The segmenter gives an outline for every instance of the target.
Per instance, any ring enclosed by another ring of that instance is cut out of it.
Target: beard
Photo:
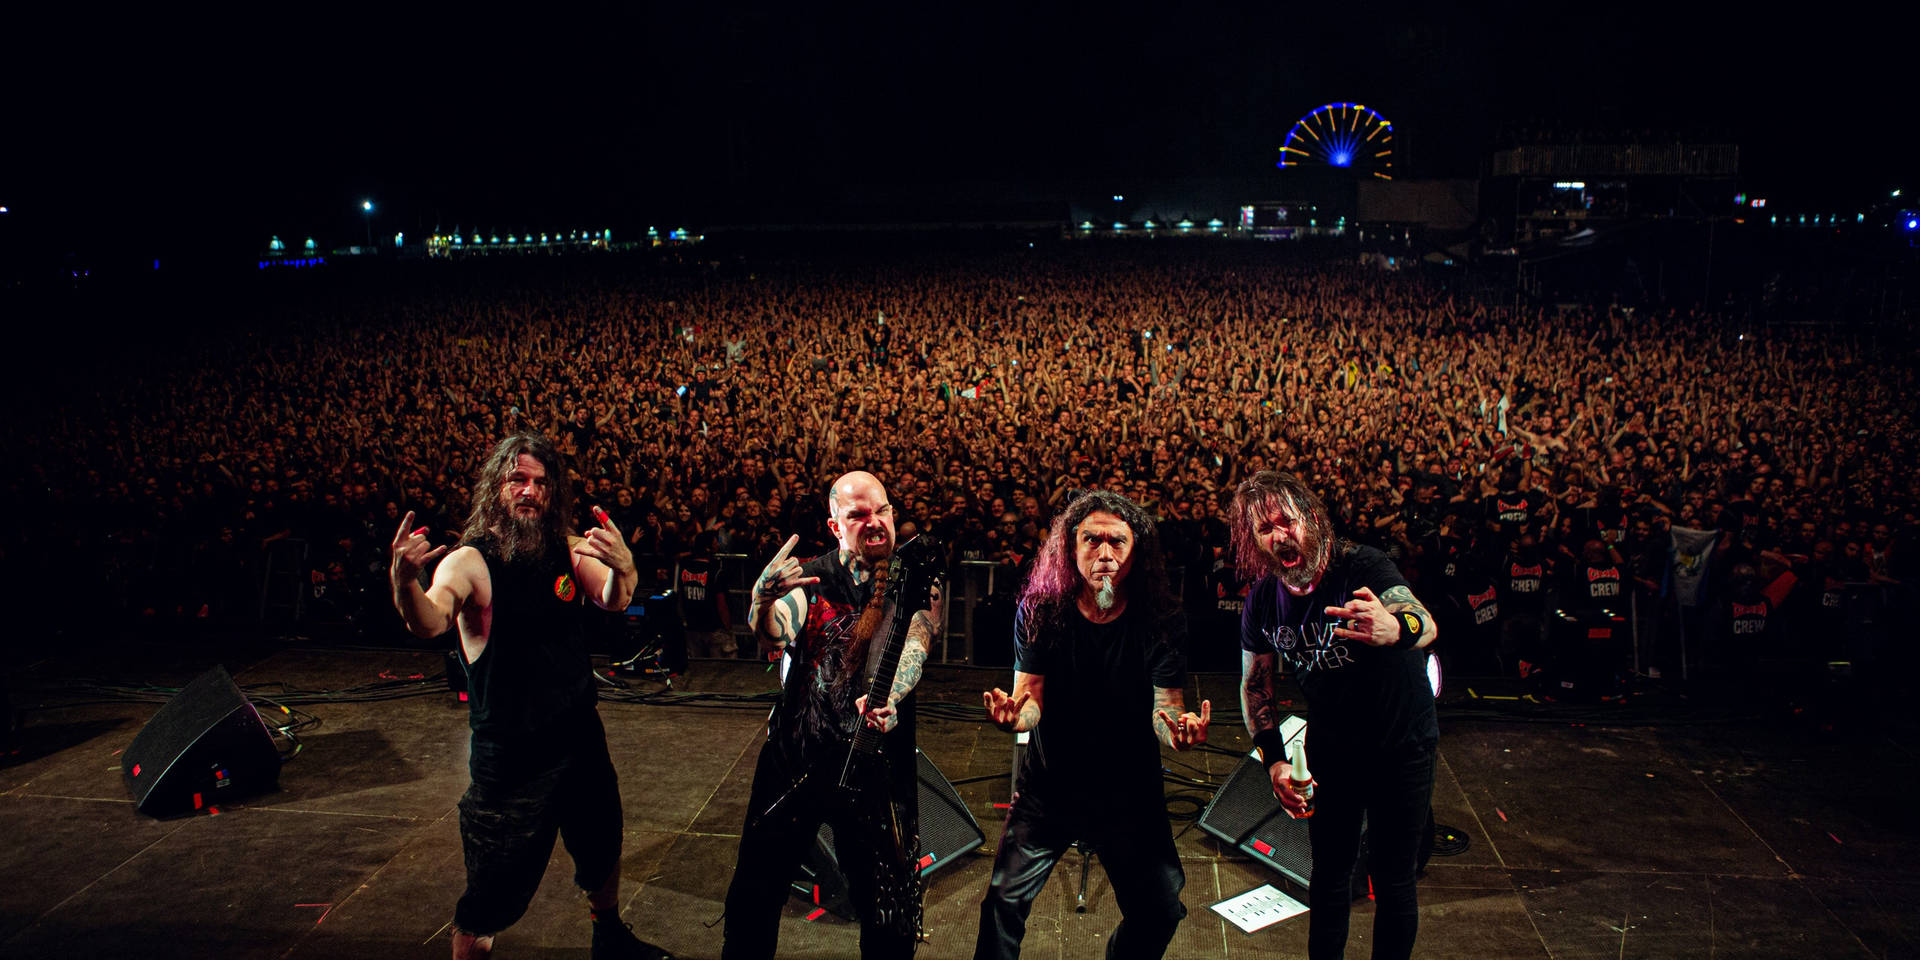
[[[1108,611],[1114,608],[1117,598],[1114,577],[1108,576],[1103,578],[1094,598],[1097,608],[1102,611]]]
[[[1280,545],[1275,552],[1276,573],[1284,585],[1297,593],[1303,592],[1314,585],[1325,570],[1330,554],[1330,539],[1317,530],[1309,528],[1299,542],[1290,542]]]
[[[555,543],[560,542],[563,534],[556,526],[552,512],[542,507],[533,516],[523,516],[512,508],[502,505],[498,509],[492,528],[497,534],[501,557],[510,562],[535,560],[545,557]]]

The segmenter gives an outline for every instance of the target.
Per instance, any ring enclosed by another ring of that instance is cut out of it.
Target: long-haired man
[[[457,626],[470,694],[471,786],[458,804],[467,880],[453,919],[453,955],[457,958],[490,956],[495,935],[522,917],[544,873],[556,837],[563,839],[575,865],[574,881],[588,893],[594,957],[659,957],[661,951],[637,941],[618,917],[619,859],[623,833],[622,803],[599,716],[586,638],[593,607],[623,611],[638,582],[633,559],[620,532],[597,506],[601,525],[577,536],[572,529],[573,490],[564,457],[546,437],[522,434],[502,439],[477,471],[471,510],[458,548],[430,545],[426,528],[411,530],[414,513],[405,514],[391,544],[390,578],[395,606],[415,636],[432,639]],[[419,576],[429,562],[445,554],[424,590]]]
[[[1296,476],[1263,470],[1238,485],[1232,505],[1233,541],[1241,575],[1253,581],[1242,610],[1243,714],[1282,805],[1295,816],[1307,815],[1307,800],[1295,787],[1279,725],[1273,683],[1282,662],[1306,696],[1309,712],[1307,745],[1315,789],[1309,831],[1311,850],[1309,957],[1319,960],[1342,957],[1348,934],[1351,872],[1358,855],[1362,817],[1366,817],[1369,871],[1376,900],[1374,957],[1408,957],[1417,931],[1415,871],[1422,832],[1426,830],[1438,731],[1423,650],[1436,636],[1432,618],[1385,553],[1336,538],[1324,502]]]
[[[1184,711],[1184,636],[1171,595],[1156,526],[1143,510],[1120,494],[1098,490],[1076,498],[1055,521],[1021,593],[1015,613],[1015,681],[1011,696],[998,688],[982,694],[991,718],[1003,731],[1032,733],[1015,776],[1016,794],[1002,834],[987,894],[982,904],[975,958],[1017,958],[1032,904],[1057,860],[1076,840],[1099,855],[1111,881],[1123,920],[1110,937],[1109,958],[1159,958],[1187,912],[1179,897],[1185,881],[1166,817],[1159,745],[1182,749],[1205,741],[1210,702],[1196,715]]]

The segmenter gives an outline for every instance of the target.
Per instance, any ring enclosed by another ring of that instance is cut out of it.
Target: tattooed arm
[[[916,612],[910,621],[886,704],[867,710],[866,695],[856,701],[857,709],[884,732],[890,732],[898,723],[897,709],[899,704],[915,687],[921,678],[934,638],[937,634],[943,607],[941,588],[937,585],[932,589],[929,609]]]
[[[983,694],[983,702],[987,709],[990,720],[1001,730],[1012,733],[1026,732],[1036,728],[1041,719],[1044,688],[1044,675],[1028,673],[1016,670],[1013,695],[1009,695],[997,687]]]
[[[1263,760],[1269,764],[1284,758],[1284,754],[1271,755],[1264,740],[1277,743],[1279,718],[1275,705],[1273,682],[1278,656],[1275,652],[1258,653],[1242,649],[1241,711],[1256,746],[1262,746]]]
[[[1154,693],[1153,727],[1160,741],[1178,751],[1205,742],[1210,718],[1210,701],[1203,700],[1200,714],[1185,712],[1183,689],[1155,686]]]
[[[1342,622],[1332,631],[1335,636],[1359,641],[1373,647],[1403,646],[1417,649],[1429,646],[1438,634],[1431,615],[1404,584],[1396,584],[1377,596],[1370,587],[1364,586],[1353,592],[1354,599],[1345,604],[1325,607],[1325,616],[1339,618]],[[1412,643],[1402,643],[1403,634],[1412,636]]]
[[[1406,585],[1397,585],[1385,591],[1380,597],[1388,613],[1394,614],[1396,620],[1403,619],[1398,616],[1404,611],[1411,613],[1418,617],[1422,627],[1413,646],[1417,649],[1427,648],[1437,637],[1437,630],[1433,616]]]
[[[798,541],[798,535],[793,535],[778,551],[756,582],[748,615],[763,656],[772,657],[798,636],[806,620],[805,585],[819,582],[819,577],[803,576],[800,563],[789,556]]]

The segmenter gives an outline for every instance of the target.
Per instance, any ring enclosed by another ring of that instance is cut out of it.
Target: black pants
[[[1367,826],[1368,868],[1376,903],[1373,957],[1377,960],[1396,960],[1410,956],[1419,924],[1415,879],[1422,834],[1432,835],[1430,806],[1436,746],[1429,742],[1388,752],[1353,755],[1328,746],[1314,745],[1315,809],[1308,828],[1313,859],[1309,892],[1310,919],[1308,953],[1310,960],[1336,960],[1344,956],[1353,894],[1349,884],[1357,856],[1363,814]]]
[[[982,905],[975,959],[1018,958],[1030,910],[1055,864],[1077,838],[1091,848],[1108,874],[1123,919],[1107,941],[1106,956],[1112,960],[1152,960],[1163,955],[1186,911],[1180,900],[1185,878],[1164,813],[1134,817],[1087,831],[1087,818],[1033,813],[1016,798],[1000,840],[989,889]]]
[[[623,813],[617,781],[597,712],[591,712],[565,736],[538,748],[517,748],[508,752],[475,740],[474,780],[458,805],[467,880],[466,889],[456,906],[454,923],[464,932],[482,936],[499,933],[522,917],[544,874],[557,836],[575,863],[575,883],[590,894],[599,889],[618,866],[623,837]]]
[[[730,960],[761,960],[775,956],[781,912],[801,863],[824,822],[832,826],[838,863],[848,882],[850,898],[861,921],[860,951],[867,960],[912,957],[919,925],[918,873],[911,859],[916,842],[909,817],[901,820],[899,842],[892,827],[896,812],[881,776],[850,798],[836,795],[839,766],[817,771],[799,789],[788,792],[794,774],[781,759],[776,745],[770,742],[762,746],[734,874],[726,898],[723,958]],[[912,889],[909,902],[902,902],[902,890]]]

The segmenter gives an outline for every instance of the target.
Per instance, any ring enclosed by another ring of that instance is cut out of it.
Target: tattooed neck
[[[855,584],[863,584],[873,576],[873,570],[871,566],[865,559],[850,551],[843,549],[838,552],[842,564],[851,574]]]

